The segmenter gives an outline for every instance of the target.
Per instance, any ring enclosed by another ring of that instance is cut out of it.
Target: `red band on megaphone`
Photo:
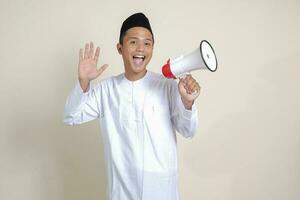
[[[172,72],[170,68],[170,58],[167,62],[167,64],[166,64],[162,67],[162,71],[163,75],[167,78],[171,78],[176,79],[176,77]]]

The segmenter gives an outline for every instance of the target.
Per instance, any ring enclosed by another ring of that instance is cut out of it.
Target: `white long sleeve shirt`
[[[107,188],[107,196],[109,200],[179,200],[178,185],[178,171],[176,137],[176,131],[188,138],[193,137],[196,131],[198,118],[196,108],[193,104],[192,110],[185,109],[180,97],[176,81],[166,79],[162,76],[149,71],[142,79],[135,81],[130,81],[122,74],[102,81],[92,88],[90,88],[84,94],[78,81],[68,98],[65,106],[64,119],[65,123],[71,125],[80,124],[98,118],[100,122],[101,131],[103,140],[105,157],[108,187]]]

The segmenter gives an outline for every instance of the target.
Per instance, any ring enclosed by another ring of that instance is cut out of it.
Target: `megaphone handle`
[[[177,79],[178,78],[181,79],[187,76],[187,75],[191,75],[191,73],[189,72],[185,72],[185,73],[178,75]]]

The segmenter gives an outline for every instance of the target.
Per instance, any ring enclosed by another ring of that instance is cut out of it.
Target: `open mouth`
[[[136,65],[141,65],[145,59],[145,56],[139,55],[135,55],[134,57],[133,55],[133,60]]]

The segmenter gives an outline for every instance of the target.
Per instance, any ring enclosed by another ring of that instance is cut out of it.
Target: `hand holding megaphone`
[[[198,82],[190,75],[187,75],[183,77],[178,78],[180,79],[178,86],[179,92],[183,100],[187,102],[191,102],[193,101],[199,96],[201,88]]]
[[[200,69],[207,69],[213,72],[215,72],[217,68],[217,59],[213,49],[209,42],[205,40],[202,40],[199,47],[191,53],[189,54],[180,56],[174,59],[169,59],[166,64],[162,67],[162,71],[163,75],[167,78],[172,78],[176,79],[186,75],[190,73],[192,71]]]

